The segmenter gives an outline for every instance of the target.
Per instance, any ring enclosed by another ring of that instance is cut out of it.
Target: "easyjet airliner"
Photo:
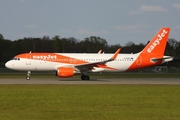
[[[117,72],[128,71],[143,68],[162,64],[163,63],[168,62],[173,60],[173,57],[169,56],[164,56],[165,47],[168,40],[168,36],[170,32],[170,28],[163,28],[159,30],[159,31],[146,46],[141,52],[134,54],[119,54],[120,50],[120,48],[113,54],[98,54],[96,53],[92,54],[80,53],[82,54],[68,53],[28,53],[20,54],[16,56],[11,60],[6,63],[5,66],[10,69],[23,71],[27,71],[27,75],[26,79],[29,80],[31,71],[55,71],[57,76],[62,78],[71,77],[75,74],[77,73],[81,73],[81,79],[84,80],[89,80],[90,78],[88,75],[89,72]]]

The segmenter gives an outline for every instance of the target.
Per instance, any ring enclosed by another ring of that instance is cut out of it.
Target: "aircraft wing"
[[[94,68],[92,67],[97,67],[101,65],[105,65],[107,62],[114,61],[118,55],[121,49],[119,48],[110,59],[103,61],[96,62],[83,64],[75,65],[74,67],[78,69],[80,71],[92,70]]]

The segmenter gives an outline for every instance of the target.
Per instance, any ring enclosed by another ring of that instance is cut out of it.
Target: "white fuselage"
[[[84,61],[88,63],[93,63],[107,60],[112,57],[113,54],[88,54],[84,53],[80,54],[70,53],[64,53],[58,54],[60,53],[55,53],[53,54],[67,56],[70,58],[52,58],[52,60],[48,58],[48,60],[46,57],[42,57],[42,56],[38,58],[32,59],[33,57],[30,53],[29,55],[28,53],[27,58],[17,58],[15,61],[14,59],[9,61],[6,63],[6,67],[11,69],[25,71],[56,71],[58,67],[75,67],[79,65],[78,61]],[[106,63],[106,67],[94,67],[94,69],[88,71],[88,72],[92,72],[109,71],[107,72],[113,71],[117,71],[121,72],[123,71],[127,71],[133,63],[137,65],[137,69],[142,67],[143,61],[149,59],[148,61],[150,61],[150,58],[145,57],[147,58],[140,57],[139,59],[139,53],[135,54],[119,54],[115,60]],[[167,60],[162,61],[162,63],[170,61],[166,59]],[[148,65],[151,66],[151,64]]]
[[[37,59],[28,59],[33,56],[28,56],[29,58],[21,58],[18,60],[11,60],[6,63],[6,67],[16,70],[29,71],[52,71],[57,70],[58,67],[69,66],[74,66],[78,65],[77,62],[79,60],[85,61],[89,63],[92,63],[107,60],[114,54],[85,54],[87,53],[80,54],[76,54],[70,53],[62,54],[62,53],[60,54],[66,56],[70,57],[70,59],[66,59],[62,58],[53,59],[53,61],[44,59],[43,58]],[[126,71],[130,66],[137,58],[138,54],[119,54],[117,58],[113,61],[106,63],[107,66],[113,68],[114,68],[114,70],[110,69],[103,68],[103,69],[99,71]],[[142,60],[138,62],[137,61],[137,65],[141,65]],[[96,70],[93,71],[96,72]],[[57,52],[56,54],[58,54]],[[64,63],[65,62],[67,63]]]

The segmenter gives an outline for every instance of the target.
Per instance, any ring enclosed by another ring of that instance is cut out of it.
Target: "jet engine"
[[[56,73],[56,76],[64,78],[71,77],[74,75],[74,68],[71,68],[59,67]]]

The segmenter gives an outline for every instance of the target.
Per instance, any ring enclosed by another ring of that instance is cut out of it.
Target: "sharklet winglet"
[[[112,58],[109,59],[109,61],[114,61],[117,57],[121,49],[119,48],[115,53]]]

